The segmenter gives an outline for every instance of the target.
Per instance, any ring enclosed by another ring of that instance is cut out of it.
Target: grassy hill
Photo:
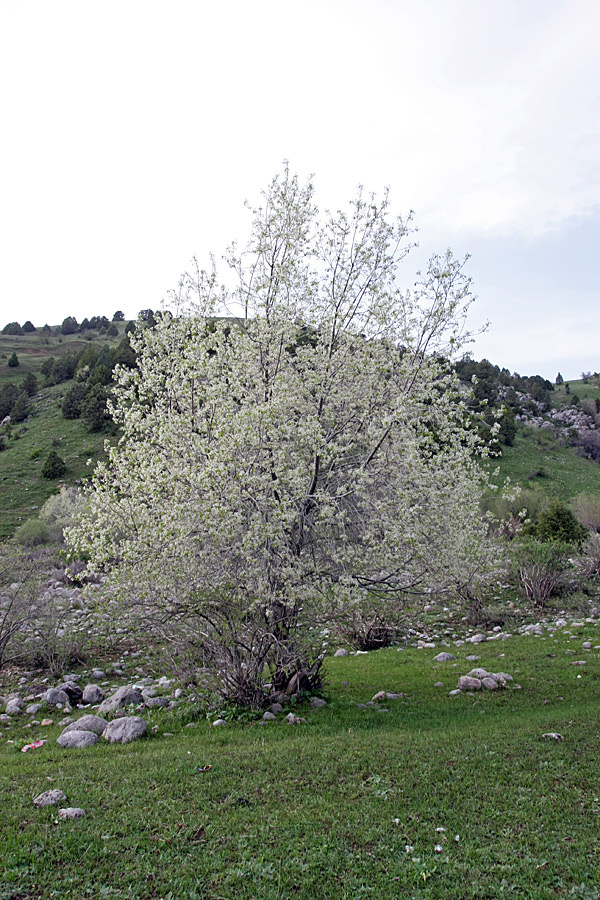
[[[41,372],[43,364],[50,358],[79,351],[91,345],[114,347],[123,339],[126,322],[115,323],[119,335],[110,337],[91,330],[83,334],[63,335],[58,333],[58,327],[52,327],[52,335],[43,335],[40,330],[24,335],[0,335],[0,389],[7,383],[21,384],[29,371],[37,377],[40,390],[30,401],[30,414],[26,421],[12,426],[8,438],[6,427],[0,429],[0,437],[4,437],[6,449],[0,453],[0,541],[9,537],[20,524],[35,515],[48,497],[57,491],[62,483],[72,483],[89,475],[91,470],[87,463],[89,458],[94,463],[103,456],[105,434],[91,431],[81,419],[65,420],[61,412],[62,398],[73,381],[42,388],[45,380]],[[62,480],[49,480],[42,477],[41,471],[46,457],[51,450],[55,450],[67,464],[67,472]],[[14,351],[17,355],[20,365],[11,368],[7,363]]]
[[[68,335],[61,334],[59,326],[52,326],[49,334],[41,329],[22,335],[0,335],[0,390],[6,384],[20,385],[29,371],[38,378],[40,392],[30,400],[30,416],[26,421],[12,428],[10,438],[6,440],[6,428],[0,430],[0,437],[5,436],[6,449],[0,453],[0,540],[8,538],[20,524],[33,516],[46,499],[64,483],[72,483],[91,474],[88,459],[94,463],[103,456],[104,434],[91,431],[81,419],[65,420],[60,409],[63,398],[72,381],[44,388],[42,369],[49,359],[78,352],[91,345],[99,348],[107,344],[113,348],[123,339],[126,322],[113,323],[119,332],[111,337],[94,330]],[[581,493],[600,494],[600,465],[578,455],[574,448],[562,445],[552,430],[536,429],[519,426],[513,446],[502,446],[502,453],[491,464],[500,471],[495,479],[501,484],[506,477],[525,486],[537,483],[550,495],[569,501]],[[592,379],[587,384],[580,380],[571,382],[558,386],[550,395],[552,404],[557,410],[572,404],[574,395],[591,405],[600,397],[600,389]],[[65,461],[68,467],[63,482],[44,479],[40,473],[47,454],[53,448]],[[14,367],[7,364],[14,352],[20,364]]]

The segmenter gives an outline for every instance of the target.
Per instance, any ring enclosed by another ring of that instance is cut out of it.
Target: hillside
[[[37,378],[37,389],[30,398],[26,419],[0,428],[0,442],[5,448],[0,454],[0,540],[8,538],[20,524],[32,517],[50,495],[64,483],[71,484],[89,475],[94,463],[102,458],[104,442],[109,435],[106,426],[94,430],[81,418],[65,419],[61,411],[62,401],[74,382],[70,376],[56,384],[49,383],[48,370],[54,360],[77,358],[85,351],[114,354],[125,336],[126,321],[111,322],[110,335],[106,325],[63,334],[60,326],[46,326],[24,334],[0,334],[0,398],[6,385],[14,385],[14,392],[20,391],[28,374]],[[525,487],[538,486],[548,495],[570,502],[580,494],[600,494],[600,443],[597,458],[585,458],[595,455],[600,402],[600,382],[594,377],[553,386],[538,376],[520,377],[489,363],[466,360],[457,367],[465,389],[472,392],[471,406],[485,433],[499,409],[508,408],[492,466],[495,483],[502,484],[506,478]],[[68,469],[60,480],[41,476],[44,462],[50,450],[56,450]],[[14,353],[19,365],[8,365]],[[142,314],[152,323],[149,309]]]
[[[0,540],[8,538],[21,523],[32,517],[50,495],[56,492],[63,483],[71,484],[89,475],[93,464],[103,456],[104,442],[108,435],[104,430],[92,431],[82,419],[64,419],[61,410],[62,401],[73,380],[68,379],[58,384],[46,385],[47,379],[42,370],[51,361],[79,354],[89,348],[114,350],[123,339],[127,322],[114,322],[117,335],[100,334],[96,329],[68,335],[60,334],[60,326],[52,326],[48,334],[39,329],[28,334],[14,335],[0,334],[0,397],[7,384],[20,389],[29,373],[36,377],[38,388],[29,399],[29,408],[26,420],[0,428],[0,440],[5,448],[0,454]],[[50,450],[55,450],[66,464],[67,470],[62,479],[42,478],[43,464]],[[14,352],[18,356],[18,366],[10,366],[8,362]]]

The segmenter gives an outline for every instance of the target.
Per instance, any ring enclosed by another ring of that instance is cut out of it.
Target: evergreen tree
[[[15,350],[8,361],[8,366],[11,367],[17,367],[21,364],[20,363]]]

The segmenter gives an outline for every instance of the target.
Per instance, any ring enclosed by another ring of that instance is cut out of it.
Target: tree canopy
[[[121,370],[110,407],[123,436],[96,471],[87,509],[69,535],[74,548],[89,555],[91,566],[112,568],[130,599],[132,578],[140,605],[159,613],[162,629],[184,621],[188,640],[192,634],[226,695],[251,705],[262,702],[266,682],[283,690],[292,679],[317,673],[321,643],[318,627],[368,603],[391,609],[409,595],[444,591],[475,592],[493,567],[493,551],[477,505],[486,480],[475,458],[480,442],[471,428],[446,359],[461,346],[470,294],[469,279],[451,253],[433,257],[412,292],[399,288],[396,268],[409,250],[410,220],[391,218],[387,193],[381,201],[361,191],[347,212],[318,216],[311,183],[303,185],[286,169],[264,193],[264,204],[253,212],[252,238],[245,252],[232,247],[226,260],[238,279],[234,291],[218,287],[216,272],[197,271],[181,278],[176,315],[157,318],[154,328],[138,329],[130,338],[139,360],[135,369]],[[231,319],[214,319],[226,303]]]

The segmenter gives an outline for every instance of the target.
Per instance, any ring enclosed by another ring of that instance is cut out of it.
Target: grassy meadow
[[[598,726],[599,648],[583,652],[582,641],[599,642],[598,624],[582,623],[577,627],[450,649],[459,659],[438,664],[431,661],[440,649],[395,648],[327,661],[326,708],[297,708],[308,723],[298,726],[247,719],[215,729],[191,703],[174,712],[143,713],[158,732],[127,746],[99,744],[86,750],[62,750],[54,743],[60,729],[13,725],[0,744],[0,797],[3,813],[0,828],[0,899],[7,900],[42,898],[180,898],[288,900],[295,898],[437,898],[447,900],[512,897],[520,900],[573,897],[589,900],[600,897],[600,730]],[[449,697],[458,677],[477,665],[512,674],[522,688]],[[56,808],[34,809],[31,798],[52,787],[68,794],[63,804],[84,807],[88,816],[74,821],[59,821]],[[359,710],[378,690],[403,692],[404,697]],[[21,754],[21,744],[39,737],[49,739],[42,748]],[[545,732],[561,732],[564,741],[543,740]],[[464,657],[476,652],[481,661],[469,662]]]

